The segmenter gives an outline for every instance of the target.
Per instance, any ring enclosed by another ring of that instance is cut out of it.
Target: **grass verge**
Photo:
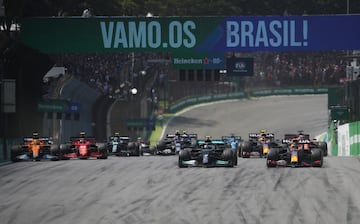
[[[155,130],[153,131],[152,132],[149,139],[150,143],[150,146],[156,146],[157,142],[158,142],[162,132],[165,127],[165,126],[169,120],[173,115],[172,113],[167,113],[169,114],[164,114],[162,115],[162,119],[158,117],[158,118],[155,125]]]

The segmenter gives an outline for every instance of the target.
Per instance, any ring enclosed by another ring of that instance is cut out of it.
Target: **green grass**
[[[168,121],[173,115],[174,114],[163,114],[163,119],[161,122],[158,118],[155,126],[155,130],[153,131],[152,132],[149,139],[151,147],[152,146],[156,146],[157,142],[158,142],[164,127]]]

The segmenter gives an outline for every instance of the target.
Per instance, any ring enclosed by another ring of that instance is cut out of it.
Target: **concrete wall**
[[[92,110],[95,102],[101,94],[92,88],[85,84],[74,78],[69,79],[60,90],[60,98],[73,102],[81,104],[80,115],[80,120],[67,120],[63,119],[58,122],[59,128],[54,128],[54,131],[59,133],[54,133],[61,143],[68,141],[71,136],[78,136],[81,131],[85,131],[87,135],[94,135],[94,130],[96,123],[94,122]]]

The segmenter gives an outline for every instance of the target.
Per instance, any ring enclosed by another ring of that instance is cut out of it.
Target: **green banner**
[[[350,149],[350,155],[360,155],[360,122],[353,122],[349,124]]]
[[[200,17],[176,17],[154,18],[126,17],[96,17],[90,18],[70,17],[64,18],[25,18],[21,20],[21,41],[25,44],[46,53],[66,53],[71,52],[78,53],[101,52],[105,53],[118,52],[188,52],[193,49],[209,35],[209,31],[214,30],[220,24],[224,17],[210,17],[205,19]]]
[[[138,128],[153,127],[155,125],[155,121],[154,119],[142,118],[130,118],[132,119],[127,119],[126,122],[127,127]]]
[[[68,103],[66,100],[62,100],[61,99],[57,100],[44,100],[39,102],[38,105],[38,111],[43,112],[63,112],[67,109],[68,105]]]
[[[311,94],[325,94],[328,92],[328,88],[310,88],[304,87],[306,88],[290,88],[272,89],[258,90],[250,91],[250,95],[253,96],[260,96],[279,95],[292,95]]]

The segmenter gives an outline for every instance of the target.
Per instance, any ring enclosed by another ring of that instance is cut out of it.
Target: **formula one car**
[[[97,143],[94,137],[87,137],[85,136],[85,132],[81,132],[79,137],[72,137],[70,138],[70,142],[65,144],[61,144],[60,147],[59,151],[57,151],[55,155],[57,155],[59,159],[65,160],[73,158],[85,159],[92,158],[103,159],[107,159],[108,157],[108,152],[106,147],[106,143]]]
[[[275,138],[273,133],[267,133],[266,130],[261,130],[260,133],[249,133],[249,140],[247,141],[242,142],[240,146],[240,151],[239,156],[245,158],[250,158],[251,156],[256,157],[266,157],[269,151],[269,148],[273,145]]]
[[[294,138],[290,140],[288,139],[283,139],[282,144],[280,144],[276,147],[271,148],[268,154],[266,164],[267,162],[267,167],[287,166],[294,167],[323,167],[323,151],[314,144],[313,145],[309,139],[302,139]]]
[[[139,141],[139,145],[140,151],[142,155],[155,155],[156,151],[155,147],[151,147],[150,145],[150,141],[138,140]]]
[[[295,138],[300,139],[306,139],[311,141],[311,143],[313,146],[314,147],[320,148],[323,152],[323,156],[327,156],[328,154],[328,150],[327,143],[322,141],[317,141],[314,139],[311,140],[309,134],[303,134],[305,133],[301,130],[296,134],[285,134],[284,139],[290,140]]]
[[[167,134],[165,138],[158,143],[156,147],[156,154],[159,155],[174,155],[179,153],[181,149],[196,147],[197,141],[197,134],[187,134],[186,132],[180,135],[176,134]]]
[[[176,145],[176,135],[174,134],[167,134],[165,138],[159,141],[156,146],[156,154],[159,155],[175,155],[177,150],[176,151],[176,147],[178,147],[179,152],[180,150],[180,143],[177,144],[179,145]]]
[[[222,138],[221,138],[225,143],[228,148],[231,148],[234,152],[234,156],[237,157],[238,157],[238,154],[240,158],[239,152],[240,146],[242,140],[241,136],[236,136],[233,134],[229,136],[222,136]],[[237,165],[237,159],[235,159],[235,164],[233,165]]]
[[[155,149],[154,147],[150,147],[150,141],[148,141],[144,140],[140,137],[139,136],[137,142],[141,155],[155,155],[156,150]]]
[[[204,140],[198,140],[197,147],[193,148],[185,148],[179,152],[179,157],[178,164],[179,168],[182,168],[192,166],[215,167],[218,166],[233,167],[237,162],[237,158],[234,153],[232,149],[227,147],[224,141],[220,139],[218,140],[212,140],[208,138]]]
[[[115,135],[110,137],[109,139],[108,146],[108,150],[110,154],[113,154],[117,156],[141,156],[142,152],[140,146],[137,142],[132,141],[131,137],[127,136],[121,136],[117,134]]]
[[[39,137],[37,132],[35,132],[32,137],[27,137],[23,138],[23,143],[19,145],[15,145],[11,147],[11,161],[16,162],[23,160],[32,160],[39,161],[43,159],[57,160],[57,156],[51,156],[52,152],[58,150],[59,146],[57,145],[53,145],[51,141],[50,141],[48,137]]]

